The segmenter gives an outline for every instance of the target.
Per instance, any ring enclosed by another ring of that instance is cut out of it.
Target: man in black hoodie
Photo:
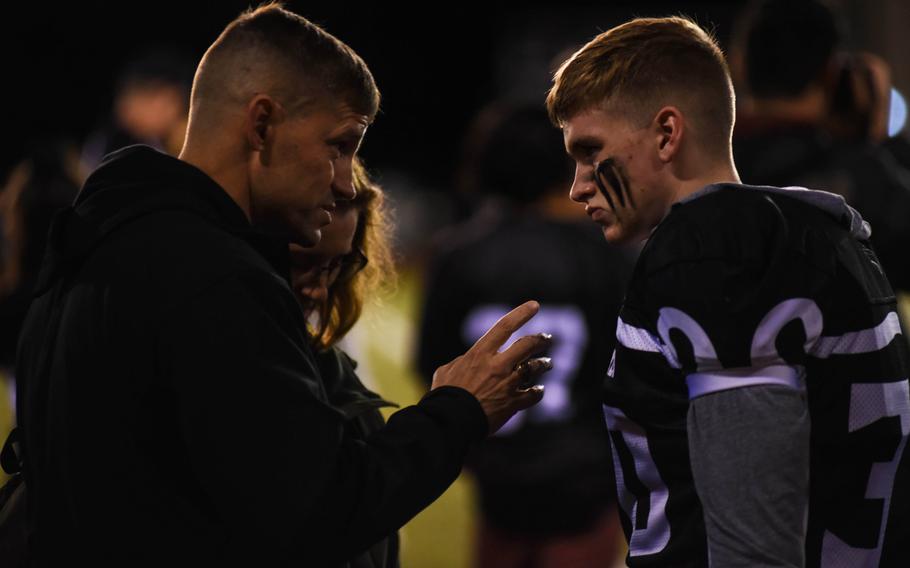
[[[20,342],[18,410],[29,505],[29,547],[34,566],[88,561],[93,565],[343,565],[395,530],[438,496],[456,477],[468,447],[502,425],[516,411],[540,400],[542,389],[521,387],[550,363],[529,357],[547,345],[547,336],[525,337],[500,354],[496,351],[538,308],[531,301],[506,316],[468,352],[436,372],[433,389],[420,403],[392,415],[387,426],[364,443],[349,438],[342,414],[329,405],[307,340],[304,318],[288,285],[287,243],[316,244],[337,199],[352,199],[351,160],[378,105],[378,93],[365,63],[345,45],[314,25],[274,4],[243,14],[228,26],[201,60],[194,83],[187,140],[179,160],[138,145],[110,155],[90,177],[75,204],[60,216],[51,231],[49,250]],[[357,566],[387,566],[396,559],[360,556]]]

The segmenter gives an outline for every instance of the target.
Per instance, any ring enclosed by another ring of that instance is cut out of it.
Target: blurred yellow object
[[[5,370],[0,370],[0,447],[5,442],[14,425],[15,419],[15,413],[13,397],[13,381],[11,375]],[[0,484],[5,483],[9,476],[0,469]]]
[[[418,271],[403,269],[395,294],[379,305],[368,303],[360,320],[340,344],[358,363],[357,373],[367,387],[379,393],[382,397],[403,407],[416,403],[426,391],[413,369],[413,361],[418,310],[421,300],[421,289]],[[434,503],[418,515],[401,530],[401,565],[405,567],[436,568],[467,568],[471,566],[476,518],[474,485],[470,477],[463,473],[453,485]],[[386,418],[397,409],[382,409]]]
[[[910,299],[910,294],[902,292],[896,292],[899,313],[902,323],[910,322]],[[910,338],[905,337],[906,340],[910,341]]]

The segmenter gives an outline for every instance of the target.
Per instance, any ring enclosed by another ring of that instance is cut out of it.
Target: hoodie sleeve
[[[162,330],[162,359],[176,396],[182,433],[194,475],[230,534],[229,547],[241,557],[300,564],[344,561],[396,530],[440,495],[457,476],[469,446],[486,435],[487,423],[478,401],[466,391],[452,387],[434,390],[416,405],[395,413],[385,427],[364,442],[346,437],[342,414],[328,405],[302,329],[302,319],[287,287],[269,274],[249,273],[224,279],[173,313]]]

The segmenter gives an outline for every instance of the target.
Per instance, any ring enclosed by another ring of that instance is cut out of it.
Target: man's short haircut
[[[565,61],[555,74],[554,83],[547,98],[548,111],[554,124],[561,126],[578,113],[594,109],[620,114],[637,126],[645,126],[663,106],[674,105],[692,120],[691,127],[702,146],[710,151],[728,151],[735,113],[734,95],[728,67],[722,51],[713,36],[685,17],[635,19],[600,34]]]
[[[355,112],[373,118],[378,111],[380,95],[372,75],[364,61],[348,46],[312,22],[287,10],[279,2],[272,2],[243,13],[229,24],[204,55],[197,70],[192,91],[192,106],[198,110],[209,102],[244,103],[257,93],[271,94],[295,114],[326,103],[345,103]]]
[[[844,35],[833,11],[823,3],[813,0],[772,0],[755,3],[749,10],[742,26],[744,28],[742,42],[747,83],[751,94],[757,98],[795,97],[803,93],[813,83],[822,79],[827,66],[842,43]]]

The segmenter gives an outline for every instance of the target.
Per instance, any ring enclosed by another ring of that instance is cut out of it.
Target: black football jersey
[[[893,287],[902,291],[910,291],[910,262],[905,261],[910,243],[910,177],[904,169],[907,165],[894,159],[894,154],[884,147],[865,143],[859,144],[836,140],[823,130],[804,124],[789,124],[763,120],[759,129],[740,129],[738,123],[733,148],[737,168],[743,180],[772,185],[781,183],[802,185],[840,194],[872,224],[874,232],[870,239]],[[900,148],[899,143],[892,143],[891,148]]]
[[[467,462],[478,482],[484,518],[502,528],[527,534],[551,534],[579,531],[593,523],[614,500],[609,445],[605,436],[600,399],[601,381],[614,346],[615,321],[635,258],[605,243],[599,230],[586,220],[568,222],[552,220],[530,212],[518,213],[505,211],[497,218],[479,218],[446,234],[430,267],[419,342],[419,367],[429,383],[436,368],[466,351],[497,319],[522,302],[533,299],[542,304],[538,314],[510,339],[544,331],[555,337],[549,355],[553,359],[554,369],[540,377],[547,390],[542,403],[519,413],[475,450]]]
[[[869,227],[839,196],[796,188],[776,188],[723,184],[711,186],[674,207],[649,238],[636,266],[617,326],[616,348],[604,386],[605,414],[612,442],[621,515],[629,545],[629,567],[708,566],[703,514],[690,467],[686,427],[689,400],[718,391],[756,385],[784,385],[806,391],[811,424],[808,532],[806,536],[807,567],[907,566],[910,541],[910,479],[904,451],[910,427],[910,395],[908,391],[908,348],[899,323],[894,295],[869,243]]]

